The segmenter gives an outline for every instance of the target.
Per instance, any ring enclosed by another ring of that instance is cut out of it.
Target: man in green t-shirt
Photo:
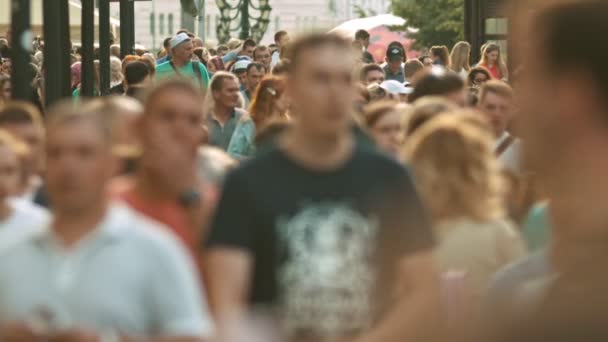
[[[170,44],[172,55],[171,60],[160,64],[156,67],[156,80],[160,80],[175,77],[185,77],[191,79],[197,83],[203,88],[207,88],[209,83],[209,76],[206,67],[201,63],[197,61],[192,62],[193,52],[193,44],[191,38],[185,33],[181,33],[170,39]]]

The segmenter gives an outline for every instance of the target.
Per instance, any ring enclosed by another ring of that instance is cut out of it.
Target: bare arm
[[[208,297],[212,314],[216,323],[217,332],[219,336],[224,336],[234,330],[234,325],[244,318],[247,310],[247,305],[253,262],[251,255],[245,251],[236,248],[222,247],[218,246],[210,249],[206,254],[204,259],[205,263],[205,274],[208,284]]]
[[[357,340],[357,342],[428,341],[433,339],[432,335],[438,331],[439,321],[439,283],[431,248],[403,258],[399,261],[399,280],[396,285],[397,296],[394,307],[386,314],[384,319],[369,333]]]

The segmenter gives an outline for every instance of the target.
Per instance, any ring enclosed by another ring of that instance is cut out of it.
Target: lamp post
[[[218,38],[221,42],[225,42],[230,38],[230,34],[240,29],[239,38],[242,39],[253,38],[256,42],[262,39],[268,27],[270,20],[270,15],[272,8],[269,4],[269,0],[240,0],[234,5],[230,4],[229,0],[215,0],[220,12],[220,22],[217,28],[217,34]],[[236,27],[230,26],[234,22],[238,23]]]

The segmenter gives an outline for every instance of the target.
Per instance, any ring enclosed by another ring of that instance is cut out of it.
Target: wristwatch
[[[192,190],[186,190],[181,192],[178,197],[178,201],[179,205],[185,208],[190,208],[201,204],[201,194],[199,191],[190,189]]]

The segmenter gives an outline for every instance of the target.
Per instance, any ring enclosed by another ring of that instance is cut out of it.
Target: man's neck
[[[224,106],[218,103],[214,106],[213,114],[214,118],[220,122],[221,123],[226,123],[230,118],[234,111],[234,108]]]
[[[393,66],[389,65],[389,70],[393,73],[399,73],[401,71],[401,67],[400,65],[395,68]]]
[[[352,154],[355,144],[354,137],[350,131],[338,132],[332,136],[316,134],[301,127],[296,126],[291,130],[287,132],[279,142],[279,146],[292,158],[307,168],[320,171],[331,170],[338,168],[348,161]]]
[[[172,58],[172,61],[175,67],[178,68],[185,66],[189,61],[190,60],[186,60],[186,61],[175,58]]]
[[[85,237],[96,229],[98,225],[103,219],[107,210],[107,202],[105,199],[88,208],[76,211],[66,211],[56,210],[53,212],[54,218],[52,225],[55,236],[58,237],[64,247],[68,249],[74,246]]]

